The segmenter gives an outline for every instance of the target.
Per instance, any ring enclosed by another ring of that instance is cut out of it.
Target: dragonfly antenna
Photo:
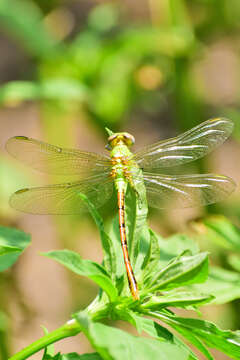
[[[105,128],[105,129],[109,136],[113,135],[114,133],[114,132],[106,127]]]

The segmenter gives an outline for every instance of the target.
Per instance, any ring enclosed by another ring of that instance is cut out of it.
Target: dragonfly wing
[[[168,176],[148,173],[144,173],[144,178],[145,184],[147,191],[147,196],[150,206],[158,208],[165,208],[171,201],[176,208],[182,208],[207,205],[223,200],[234,191],[236,185],[232,179],[228,177],[211,174],[196,175],[184,175]]]
[[[23,136],[17,136],[9,139],[6,144],[6,149],[12,156],[37,170],[53,174],[66,175],[81,175],[92,174],[106,171],[111,164],[108,158],[95,153],[82,151],[75,149],[66,149],[52,145],[30,138]]]
[[[78,214],[87,209],[85,202],[80,195],[83,194],[97,207],[102,206],[111,196],[113,188],[113,183],[106,173],[104,177],[103,174],[91,177],[82,181],[45,186],[19,190],[12,195],[10,199],[10,205],[17,210],[28,213],[35,214]]]
[[[233,127],[233,122],[224,118],[217,118],[208,120],[188,131],[174,138],[163,141],[161,141],[146,147],[134,154],[134,158],[137,163],[143,170],[148,171],[159,169],[167,167],[176,166],[195,160],[204,156],[210,152],[216,147],[224,142],[228,138],[232,131]]]

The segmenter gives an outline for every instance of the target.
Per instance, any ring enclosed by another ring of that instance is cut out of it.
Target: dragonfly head
[[[126,132],[123,132],[119,133],[114,133],[108,137],[108,144],[106,145],[106,149],[111,150],[117,145],[122,144],[126,145],[127,147],[131,147],[135,142],[135,138],[130,134]]]

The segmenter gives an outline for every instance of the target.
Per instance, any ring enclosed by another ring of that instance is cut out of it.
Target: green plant
[[[200,252],[195,242],[186,236],[178,235],[165,240],[148,228],[145,222],[141,225],[141,232],[135,240],[138,244],[138,249],[135,253],[135,269],[140,292],[140,301],[135,301],[129,294],[122,257],[117,256],[120,252],[120,244],[117,217],[112,223],[107,232],[105,232],[102,218],[90,202],[86,199],[87,204],[99,231],[103,249],[104,257],[101,265],[89,260],[85,260],[78,254],[69,250],[63,250],[51,251],[43,255],[58,262],[79,275],[88,277],[99,285],[100,289],[98,295],[88,307],[74,314],[71,320],[58,329],[46,334],[41,338],[10,358],[12,360],[25,359],[40,350],[45,348],[43,359],[66,359],[120,359],[124,357],[128,359],[172,359],[198,359],[193,351],[174,333],[177,333],[201,351],[207,359],[214,359],[207,347],[218,349],[233,359],[239,359],[240,353],[240,335],[238,331],[221,330],[214,324],[198,318],[180,317],[169,307],[189,309],[196,309],[214,300],[210,290],[203,292],[201,286],[206,282],[208,275],[208,254]],[[91,354],[79,355],[75,353],[67,354],[55,354],[53,348],[47,346],[65,337],[74,336],[81,332],[85,333],[97,353]],[[126,204],[126,212],[129,234],[135,234],[136,219],[134,209],[136,205],[135,195],[129,191]],[[122,320],[130,323],[136,328],[139,334],[143,332],[147,334],[152,338],[137,337],[102,323],[108,321]],[[198,283],[198,288],[193,287]]]
[[[144,118],[157,118],[153,129],[158,129],[161,113],[170,125],[168,130],[190,128],[203,119],[213,115],[224,114],[235,121],[235,137],[239,141],[239,124],[238,97],[233,96],[230,101],[217,92],[217,100],[211,96],[212,78],[208,78],[204,86],[195,78],[195,67],[211,53],[215,45],[227,46],[227,57],[239,59],[236,43],[239,31],[240,8],[238,0],[165,0],[162,8],[159,0],[151,0],[153,25],[128,24],[128,20],[121,21],[119,9],[114,3],[101,4],[91,11],[80,32],[70,38],[58,40],[45,25],[44,16],[52,9],[57,9],[61,2],[57,0],[51,2],[35,0],[1,0],[0,5],[0,15],[1,27],[26,54],[30,62],[29,70],[21,74],[20,80],[6,83],[0,88],[0,104],[14,106],[26,100],[37,101],[42,111],[41,122],[44,138],[55,144],[74,146],[70,133],[75,131],[74,121],[80,123],[82,117],[90,119],[103,131],[103,125],[111,126],[116,129],[122,127],[125,120],[135,118],[137,113],[140,125],[142,113]],[[111,226],[106,237],[99,217],[97,223],[101,234],[105,252],[104,270],[97,265],[84,261],[77,255],[77,262],[90,266],[77,271],[82,275],[90,277],[100,285],[111,288],[113,299],[117,291],[117,300],[112,300],[104,317],[110,319],[120,319],[129,308],[132,315],[140,315],[141,322],[147,323],[142,329],[158,339],[158,354],[162,350],[164,338],[167,347],[179,349],[178,358],[185,359],[181,343],[172,333],[152,321],[144,320],[142,316],[146,311],[136,302],[128,306],[126,281],[123,277],[122,263],[117,256],[120,252],[116,224]],[[198,282],[206,269],[199,268],[199,277],[193,277],[194,284],[179,284],[182,294],[181,299],[176,300],[177,292],[163,288],[153,299],[162,311],[169,306],[190,308],[207,301],[212,304],[223,304],[240,297],[239,257],[235,253],[239,251],[238,236],[234,236],[232,249],[227,244],[229,264],[225,261],[226,248],[221,255],[222,264],[234,267],[234,271],[210,265],[208,278],[202,283]],[[175,260],[186,250],[191,258],[199,253],[194,241],[179,233],[166,240],[155,234],[144,225],[143,242],[136,257],[141,261],[146,259],[137,270],[143,290],[149,291],[147,275],[140,279],[151,265],[154,271],[157,263],[161,272],[169,262]],[[15,178],[20,175],[1,157],[0,206],[1,216],[12,218],[7,203],[8,194],[14,190],[12,183],[20,183]],[[51,347],[47,347],[44,358],[67,359],[97,359],[112,356],[110,344],[106,345],[94,336],[96,342],[94,346],[100,354],[82,355],[55,355]],[[73,335],[81,330],[81,324],[69,322],[63,329],[47,335],[35,345],[28,347],[33,352],[60,338]],[[232,351],[224,337],[234,337],[232,333],[218,331],[204,322],[209,329],[203,341],[208,345],[225,351],[228,355]],[[152,89],[146,88],[137,75],[148,66],[153,68],[160,79]],[[9,266],[16,260],[21,251],[18,243],[9,243],[1,248],[1,260],[8,259]],[[192,329],[184,332],[184,325],[174,328],[172,321],[171,326],[209,357],[200,341],[200,334],[194,337]],[[7,358],[4,342],[7,326],[5,311],[0,312],[0,357]],[[235,218],[239,218],[239,205],[237,201],[231,208],[223,207],[222,213],[231,213]],[[227,79],[228,63],[223,62],[219,71],[220,78]],[[123,320],[131,321],[141,331],[139,317],[132,320],[126,316]],[[237,79],[238,61],[237,60],[230,72]],[[87,317],[85,325],[91,322],[87,310],[76,321]],[[62,229],[58,232],[65,239],[69,239],[69,231]],[[129,347],[142,347],[129,336]],[[229,234],[225,233],[219,240],[226,243]],[[215,336],[216,343],[208,343],[206,338]],[[93,307],[101,301],[106,294],[101,293]],[[134,216],[130,218],[128,213],[127,218],[129,225],[134,224]],[[3,288],[1,299],[1,307],[7,291]],[[73,235],[72,221],[66,218]],[[206,233],[204,237],[210,241],[213,235]],[[97,347],[102,345],[106,349],[104,354]],[[145,304],[149,300],[146,295],[141,300]],[[134,208],[128,200],[129,213]],[[184,264],[187,256],[181,256],[181,260]],[[86,335],[91,339],[90,331],[85,330]],[[117,308],[124,309],[119,316]],[[193,303],[186,302],[194,296]],[[187,358],[197,358],[190,353]],[[218,231],[224,228],[218,223]],[[169,357],[178,356],[172,352]],[[222,56],[218,56],[216,66]]]
[[[0,226],[0,273],[8,269],[15,263],[22,252],[26,249],[30,242],[30,235],[23,232],[19,230],[12,228]],[[8,280],[1,277],[0,279],[1,299],[0,322],[0,359],[6,359],[9,357],[8,342],[7,336],[9,328],[9,315],[7,312],[7,306],[4,306],[8,301],[4,290],[6,290],[5,284]]]

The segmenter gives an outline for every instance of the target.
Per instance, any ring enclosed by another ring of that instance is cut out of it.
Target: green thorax
[[[132,184],[132,180],[131,173],[133,168],[136,168],[136,164],[132,159],[132,153],[129,148],[133,145],[135,141],[133,135],[123,132],[125,133],[110,133],[108,140],[107,150],[110,150],[110,156],[112,160],[112,174],[117,191],[121,190],[126,192],[127,186],[128,183]]]
[[[114,158],[124,158],[126,159],[132,156],[132,153],[128,147],[128,146],[121,142],[120,143],[114,146],[110,153],[110,157],[113,159]]]
[[[116,188],[119,192],[121,190],[125,192],[126,192],[128,183],[132,183],[132,176],[130,175],[132,171],[133,166],[134,166],[133,162],[130,158],[132,154],[128,147],[124,144],[120,143],[119,144],[115,146],[112,150],[110,155],[113,163],[112,168],[112,169],[114,176],[114,181]]]

